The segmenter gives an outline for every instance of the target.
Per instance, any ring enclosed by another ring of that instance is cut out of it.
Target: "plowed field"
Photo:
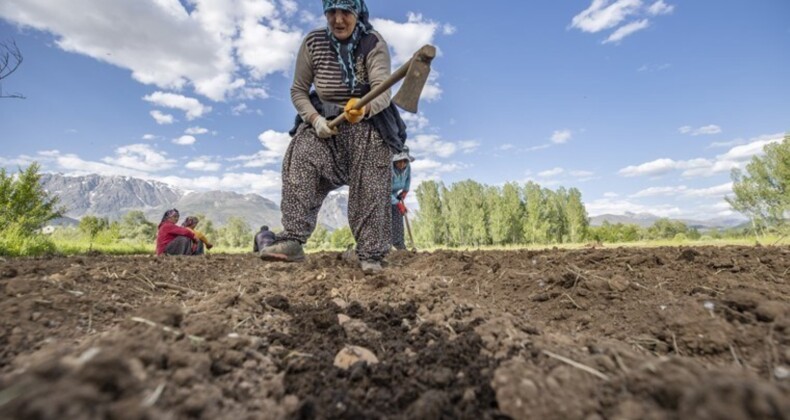
[[[61,258],[0,260],[0,418],[29,419],[277,419],[281,418],[660,419],[789,419],[790,410],[790,247],[702,247],[479,252],[392,253],[384,273],[366,277],[354,264],[335,253],[313,254],[302,264],[264,263],[251,254],[177,258],[89,256]]]

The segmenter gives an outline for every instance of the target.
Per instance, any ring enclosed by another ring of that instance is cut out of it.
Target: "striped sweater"
[[[354,91],[342,81],[342,72],[337,55],[332,47],[326,28],[312,30],[304,39],[297,57],[293,84],[291,88],[291,99],[297,111],[304,121],[310,121],[317,112],[309,97],[310,88],[314,85],[319,97],[322,101],[336,104],[342,107],[351,97],[360,97],[370,89],[374,88],[383,82],[391,73],[391,61],[387,45],[381,36],[374,31],[363,37],[356,51],[356,74],[358,83]],[[375,115],[390,105],[390,91],[388,90],[369,104],[368,117]]]

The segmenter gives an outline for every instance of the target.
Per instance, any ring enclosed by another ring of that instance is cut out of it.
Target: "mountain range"
[[[141,210],[151,222],[158,223],[164,211],[170,208],[177,208],[182,216],[201,214],[218,225],[224,225],[231,216],[241,217],[254,229],[262,225],[267,225],[274,229],[281,228],[281,212],[278,204],[257,194],[243,194],[227,191],[186,191],[170,185],[159,182],[128,177],[95,175],[77,176],[68,176],[60,174],[41,174],[41,182],[44,189],[52,195],[59,198],[59,202],[66,210],[63,219],[58,220],[56,224],[71,224],[70,219],[78,219],[87,215],[107,218],[111,220],[118,220],[129,211]],[[326,199],[319,214],[318,222],[330,231],[347,225],[347,192],[332,192]]]
[[[590,217],[590,225],[595,226],[599,226],[606,222],[613,224],[621,223],[624,224],[634,224],[643,227],[648,227],[653,225],[660,217],[650,213],[640,213],[626,212],[622,215],[606,214]],[[735,227],[744,223],[745,218],[729,217],[721,217],[707,220],[681,219],[671,219],[682,222],[691,228],[696,228],[700,230],[720,228],[728,228]]]

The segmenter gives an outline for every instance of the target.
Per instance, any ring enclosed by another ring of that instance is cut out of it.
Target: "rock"
[[[333,365],[341,369],[347,370],[354,364],[361,361],[365,362],[368,364],[377,364],[379,361],[375,354],[369,350],[365,348],[357,346],[347,345],[336,354]]]
[[[341,309],[345,309],[348,305],[348,303],[344,300],[338,297],[338,298],[331,299],[333,300],[331,301]]]
[[[352,319],[348,316],[344,314],[338,314],[337,316],[338,320],[338,324],[342,326],[342,325],[351,320]]]
[[[790,306],[784,303],[776,301],[762,301],[757,306],[754,312],[759,321],[768,322],[772,322],[781,317],[783,313],[787,311]]]
[[[348,338],[353,341],[372,342],[381,338],[381,333],[371,328],[361,320],[351,319],[341,324]]]
[[[18,271],[14,267],[8,266],[2,266],[4,267],[0,267],[0,278],[12,278],[17,276],[18,275]]]
[[[608,285],[610,290],[618,292],[623,292],[627,290],[630,285],[630,281],[624,277],[620,275],[616,275],[608,280]]]

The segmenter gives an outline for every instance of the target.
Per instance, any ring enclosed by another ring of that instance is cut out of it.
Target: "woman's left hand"
[[[351,98],[347,103],[344,108],[344,115],[346,120],[353,124],[360,122],[365,116],[366,112],[366,107],[363,106],[361,109],[357,110],[353,109],[354,105],[359,101],[359,98]]]

